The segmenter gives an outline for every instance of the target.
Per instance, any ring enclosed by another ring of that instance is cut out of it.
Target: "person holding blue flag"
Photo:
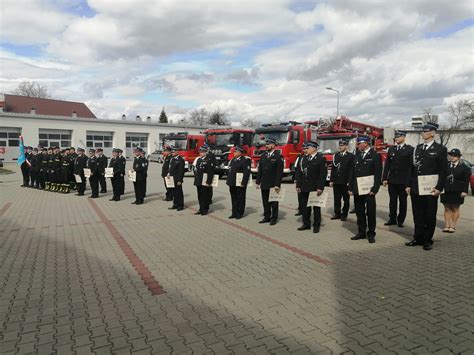
[[[20,153],[17,162],[21,169],[23,177],[23,183],[20,187],[29,187],[30,183],[30,170],[31,164],[29,161],[30,156],[32,147],[25,147],[24,144],[23,138],[24,137],[20,136],[20,143],[19,147]]]

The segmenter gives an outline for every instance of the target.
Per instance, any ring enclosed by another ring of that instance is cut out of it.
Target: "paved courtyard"
[[[197,200],[191,177],[185,179],[185,211],[168,211],[170,204],[163,201],[163,184],[159,176],[160,165],[151,163],[145,205],[133,206],[133,186],[127,182],[125,195],[121,202],[109,202],[111,191],[98,199],[20,188],[21,174],[15,164],[6,165],[18,173],[0,176],[0,354],[70,354],[129,354],[169,353],[180,354],[342,354],[474,354],[474,198],[468,196],[456,234],[446,234],[436,231],[434,249],[426,253],[421,247],[404,247],[412,234],[411,209],[405,228],[382,226],[388,217],[388,194],[384,187],[378,195],[378,231],[376,244],[349,240],[356,230],[354,214],[345,223],[329,220],[331,209],[324,209],[321,233],[297,232],[302,222],[295,217],[296,195],[291,184],[283,185],[288,191],[277,226],[257,224],[262,210],[258,191],[249,187],[246,218],[239,220],[228,220],[230,201],[225,181],[215,190],[211,215],[195,216]],[[443,209],[440,205],[437,224],[441,228]]]

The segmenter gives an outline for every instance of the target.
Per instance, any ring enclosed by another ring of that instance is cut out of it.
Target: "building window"
[[[86,147],[91,148],[111,148],[113,143],[113,134],[110,132],[87,132],[86,137]]]
[[[0,127],[0,146],[3,147],[18,147],[20,142],[19,138],[20,134],[20,129],[18,128],[12,128]],[[28,145],[27,141],[25,144]]]
[[[146,149],[147,149],[148,139],[148,134],[146,133],[134,133],[128,132],[130,133],[126,133],[126,148],[131,148],[140,147]]]
[[[58,146],[62,148],[66,148],[71,146],[71,131],[46,129],[39,129],[39,144],[43,147],[49,147]]]

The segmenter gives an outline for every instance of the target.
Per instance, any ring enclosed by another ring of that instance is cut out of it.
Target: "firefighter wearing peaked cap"
[[[194,180],[194,185],[196,186],[198,198],[199,206],[199,210],[194,214],[201,215],[205,215],[209,212],[210,199],[209,194],[214,175],[214,171],[215,167],[213,162],[207,155],[208,151],[207,147],[202,146],[199,150],[199,158],[197,159],[195,168],[196,168]],[[204,176],[206,176],[206,180],[204,182]]]
[[[229,187],[231,199],[232,212],[229,218],[241,219],[245,214],[246,196],[246,191],[251,172],[251,162],[250,158],[243,156],[244,149],[238,146],[234,150],[234,157],[230,160],[228,173],[226,183]],[[237,177],[239,173],[241,178],[240,182],[238,184]]]
[[[348,140],[339,140],[339,151],[333,155],[333,159],[330,177],[330,185],[333,189],[334,203],[334,215],[330,218],[333,220],[339,219],[342,221],[346,221],[348,216],[350,201],[348,186],[351,176],[352,169],[354,162],[354,155],[348,151]],[[341,198],[343,202],[342,209],[341,206]]]
[[[133,170],[136,174],[136,181],[132,184],[134,184],[135,196],[135,200],[132,204],[140,205],[144,203],[144,200],[146,192],[146,181],[147,175],[148,163],[147,159],[143,157],[142,152],[143,152],[142,148],[138,147],[134,150],[135,156],[133,164]]]
[[[122,150],[118,148],[113,148],[113,156],[110,160],[109,164],[109,168],[113,168],[113,178],[112,176],[111,181],[113,192],[113,196],[109,201],[120,201],[120,197],[124,192],[124,185],[125,183],[124,178],[126,171],[126,161],[122,154]]]
[[[85,191],[86,183],[86,179],[84,175],[84,168],[87,168],[88,158],[85,154],[85,150],[82,148],[78,148],[77,153],[78,151],[78,153],[74,160],[73,171],[74,175],[78,175],[79,176],[81,181],[80,182],[76,182],[77,190],[77,194],[75,195],[82,196],[83,196]]]

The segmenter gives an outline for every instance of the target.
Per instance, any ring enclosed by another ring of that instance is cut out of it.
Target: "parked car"
[[[151,153],[148,155],[148,159],[150,162],[154,162],[163,163],[163,161],[162,150],[155,150],[155,151]]]
[[[470,186],[471,190],[471,195],[473,195],[474,197],[474,165],[472,164],[468,161],[464,159],[460,159],[462,160],[460,161],[466,165],[471,168]]]

